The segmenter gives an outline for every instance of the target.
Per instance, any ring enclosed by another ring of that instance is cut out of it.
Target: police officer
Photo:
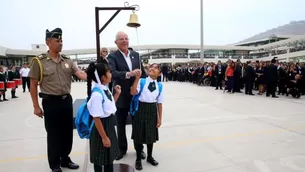
[[[29,74],[30,80],[30,91],[34,109],[34,114],[41,118],[44,117],[45,127],[47,134],[47,148],[49,165],[53,172],[62,172],[61,167],[72,169],[79,169],[78,165],[72,162],[69,156],[72,148],[73,136],[73,113],[72,98],[70,94],[71,89],[72,75],[75,75],[82,80],[86,80],[87,74],[79,69],[73,61],[64,55],[60,54],[62,47],[62,31],[59,27],[52,31],[46,30],[46,43],[50,50],[45,54],[39,55],[37,60],[33,60]],[[42,110],[38,102],[38,95],[42,100]],[[39,83],[41,92],[38,94],[37,87]]]

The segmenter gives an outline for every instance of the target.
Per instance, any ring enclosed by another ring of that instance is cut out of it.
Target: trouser
[[[94,164],[94,172],[109,172],[113,172],[113,164],[106,165],[102,166],[104,167]],[[104,168],[104,171],[103,170]]]
[[[284,79],[280,79],[279,81],[278,88],[279,86],[278,94],[285,94],[287,90],[286,85],[285,87],[286,82],[285,84],[286,80]]]
[[[246,81],[245,94],[253,94],[253,91],[252,93],[253,89],[253,85],[254,85],[252,80],[248,80]]]
[[[221,74],[220,76],[218,75],[216,79],[216,89],[218,89],[218,86],[221,90],[222,88],[222,78],[223,78]]]
[[[24,93],[26,89],[26,85],[29,91],[30,89],[30,81],[29,77],[22,77],[22,81],[23,91]]]
[[[126,122],[129,110],[128,108],[118,108],[116,112],[117,122],[117,132],[119,148],[121,154],[125,154],[127,152],[128,146],[126,134]],[[134,142],[134,147],[136,151],[136,149],[135,144]],[[143,148],[142,149],[143,151]]]
[[[267,83],[267,89],[266,94],[268,97],[271,93],[272,96],[277,96],[275,95],[277,84],[275,83],[269,83],[268,85]]]
[[[166,82],[168,81],[168,77],[167,73],[163,73],[163,82],[167,81]]]
[[[47,96],[43,98],[42,103],[44,115],[45,128],[47,132],[47,149],[49,165],[51,169],[58,168],[61,162],[65,162],[70,161],[69,154],[71,153],[73,140],[73,113],[72,98],[70,94],[64,96]]]

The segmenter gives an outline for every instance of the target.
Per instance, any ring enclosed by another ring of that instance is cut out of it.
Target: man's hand
[[[140,77],[142,73],[140,69],[136,69],[130,72],[128,72],[128,76],[132,77],[135,76],[140,75]]]
[[[39,117],[42,118],[43,118],[43,112],[41,108],[39,107],[35,107],[34,110],[34,114]]]
[[[132,71],[135,73],[135,76],[139,76],[137,75],[141,76],[142,73],[140,69],[136,69]]]

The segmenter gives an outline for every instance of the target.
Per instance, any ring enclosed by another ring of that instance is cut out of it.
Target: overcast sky
[[[124,6],[124,0],[13,0],[0,0],[0,18],[1,24],[0,29],[0,46],[19,49],[31,49],[31,44],[45,44],[45,29],[52,29],[59,27],[63,29],[64,49],[95,48],[95,28],[94,7]],[[294,20],[296,21],[305,19],[305,14],[304,10],[305,4],[305,0],[204,0],[204,43],[207,45],[224,45],[237,42],[269,29],[286,24]],[[151,1],[145,0],[130,0],[129,4],[138,4],[141,10],[137,12],[142,27],[138,28],[139,41],[140,45],[155,44],[200,44],[200,0],[155,0]],[[126,27],[131,11],[122,11],[104,31],[101,35],[101,44],[104,46],[114,46],[115,33],[119,31],[124,31],[129,34],[131,45],[137,45],[136,29]],[[100,14],[100,21],[101,25],[105,23],[115,11],[109,12],[102,11]]]

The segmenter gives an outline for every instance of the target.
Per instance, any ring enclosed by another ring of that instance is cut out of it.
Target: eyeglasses
[[[123,40],[128,41],[129,41],[129,38],[121,38],[117,40],[120,41],[125,41]]]

